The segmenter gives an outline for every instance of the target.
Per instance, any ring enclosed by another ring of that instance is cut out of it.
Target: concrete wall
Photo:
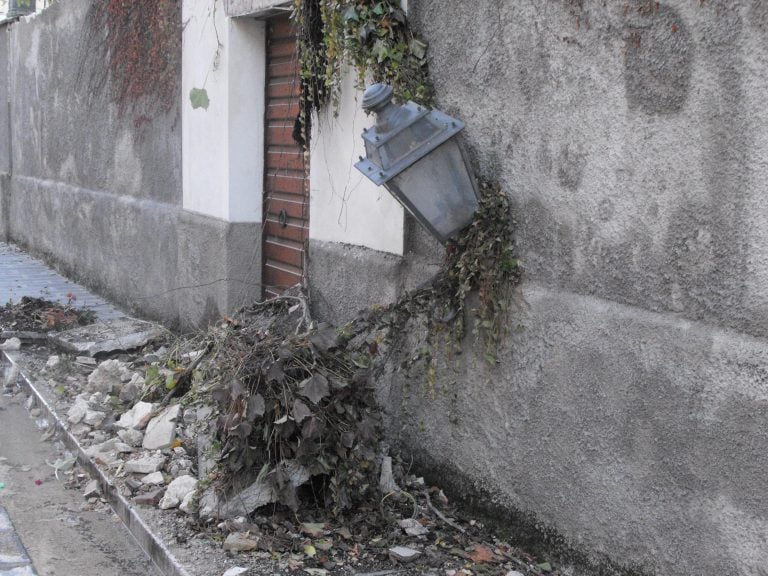
[[[339,242],[361,246],[389,254],[402,255],[404,248],[404,209],[384,188],[376,186],[353,166],[359,156],[365,156],[365,151],[361,135],[363,129],[373,125],[374,118],[366,116],[362,109],[362,94],[355,86],[355,74],[348,69],[344,75],[339,101],[335,108],[330,106],[313,118],[313,131],[310,153],[311,202],[310,207],[310,239],[319,242]]]
[[[670,576],[706,573],[764,575],[768,564],[768,513],[764,472],[768,467],[768,322],[768,162],[768,109],[763,102],[768,86],[768,5],[760,0],[637,2],[505,0],[462,2],[410,0],[408,14],[429,45],[431,71],[440,107],[466,121],[465,139],[481,175],[498,179],[510,193],[518,223],[517,244],[525,269],[520,308],[514,312],[499,368],[490,369],[468,349],[457,371],[441,370],[442,395],[422,397],[417,380],[406,387],[397,373],[379,383],[401,439],[425,470],[456,487],[453,493],[483,495],[474,501],[496,511],[522,541],[551,543],[593,575],[635,570]],[[401,272],[382,262],[381,254],[337,242],[312,245],[326,263],[353,251],[361,279],[384,296],[400,293],[407,280],[429,275],[426,267],[402,264]],[[312,287],[329,301],[315,308],[330,315],[361,290],[332,288],[333,274],[317,270]],[[422,262],[440,262],[439,248],[409,244]]]
[[[83,55],[81,46],[89,1],[73,0],[55,4],[41,13],[8,25],[9,53],[5,60],[10,76],[10,128],[0,123],[0,142],[10,141],[11,155],[9,185],[2,187],[9,239],[50,260],[64,272],[143,315],[187,326],[197,326],[259,293],[258,247],[260,227],[257,223],[246,228],[223,217],[194,217],[183,211],[180,108],[154,114],[149,122],[137,122],[130,111],[121,114],[104,94],[91,92],[81,78],[107,71],[89,68],[79,76]],[[107,66],[106,62],[90,60],[88,66]],[[0,143],[0,163],[4,147]]]

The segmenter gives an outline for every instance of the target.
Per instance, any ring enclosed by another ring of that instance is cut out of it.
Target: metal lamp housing
[[[444,244],[470,223],[478,206],[477,185],[465,153],[456,136],[464,127],[464,123],[437,110],[429,110],[412,102],[399,106],[392,103],[392,88],[382,84],[375,84],[366,90],[363,100],[364,110],[377,113],[377,124],[363,133],[367,158],[360,159],[354,166],[377,185],[383,185],[415,218]]]

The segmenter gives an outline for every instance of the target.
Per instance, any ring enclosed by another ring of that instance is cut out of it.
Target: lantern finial
[[[377,83],[370,86],[364,93],[362,105],[364,110],[368,112],[376,111],[385,106],[391,101],[393,93],[392,87],[381,83]]]

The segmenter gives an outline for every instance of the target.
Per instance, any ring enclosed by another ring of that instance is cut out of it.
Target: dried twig
[[[451,527],[455,529],[463,534],[466,534],[466,530],[448,518],[433,505],[428,492],[424,492],[426,499],[428,507],[438,518]]]

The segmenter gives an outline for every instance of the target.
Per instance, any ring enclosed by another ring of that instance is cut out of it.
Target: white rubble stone
[[[396,546],[389,549],[389,554],[391,558],[400,562],[405,563],[410,562],[414,560],[421,555],[421,551],[402,546]]]
[[[122,441],[130,446],[135,447],[139,447],[142,445],[144,433],[140,431],[130,428],[128,429],[124,429],[117,432],[118,436]]]
[[[100,486],[98,480],[94,479],[89,482],[86,486],[83,495],[85,498],[98,497],[100,494]]]
[[[94,392],[102,392],[110,394],[119,390],[122,384],[120,368],[124,365],[116,359],[111,359],[100,363],[96,369],[88,376],[88,388]]]
[[[127,473],[149,474],[157,471],[161,469],[165,463],[165,457],[161,454],[156,454],[152,455],[146,455],[137,459],[127,461],[124,468]]]
[[[80,423],[75,425],[70,428],[70,432],[76,437],[81,438],[87,435],[91,431],[91,427],[81,423]]]
[[[5,341],[4,343],[0,344],[0,350],[9,351],[16,351],[21,349],[21,343],[20,338],[14,337]]]
[[[226,570],[221,576],[240,576],[248,572],[249,568],[236,566]]]
[[[116,442],[115,445],[115,450],[119,453],[131,453],[135,451],[133,447],[125,443],[121,442]]]
[[[150,421],[144,434],[143,447],[149,450],[158,450],[165,449],[170,447],[175,437],[176,421],[180,414],[181,406],[176,404],[167,408]]]
[[[75,398],[75,402],[69,409],[67,414],[69,423],[73,425],[80,423],[86,415],[89,410],[89,406],[87,400],[83,395],[80,395]]]
[[[92,457],[99,453],[106,453],[115,451],[115,446],[118,441],[116,438],[111,438],[106,441],[94,444],[86,449],[85,450],[86,455]]]
[[[61,363],[61,358],[57,355],[53,355],[48,358],[48,359],[45,366],[50,369],[54,368],[59,365],[60,361]]]
[[[120,375],[120,379],[122,383],[126,383],[130,382],[133,377],[135,373],[130,370],[126,364],[121,364],[119,371]]]
[[[146,485],[161,485],[165,483],[165,481],[162,472],[158,471],[146,475],[142,480],[141,478],[141,482]]]
[[[129,382],[125,383],[120,391],[119,398],[122,402],[130,403],[136,400],[145,384],[145,379],[138,373],[134,372]]]
[[[194,490],[185,496],[179,506],[179,509],[183,512],[190,515],[194,514],[197,510],[197,504],[195,500],[195,492]]]
[[[88,410],[85,415],[83,419],[84,423],[97,428],[100,426],[106,416],[104,412],[93,410]]]
[[[399,521],[398,524],[404,531],[407,535],[412,536],[420,536],[425,535],[429,533],[429,529],[424,526],[419,522],[415,519],[411,518],[407,518]]]
[[[198,481],[193,476],[185,475],[175,479],[168,486],[164,495],[159,504],[160,509],[168,509],[177,507],[184,499],[188,495],[196,490]]]
[[[277,501],[277,493],[268,481],[262,479],[254,482],[233,497],[225,501],[219,499],[213,487],[209,487],[201,496],[199,514],[201,518],[205,519],[214,517],[219,518],[232,518],[243,515],[247,515],[260,507]],[[286,460],[281,463],[291,483],[296,488],[309,480],[310,476],[306,468],[294,460]]]
[[[122,414],[119,420],[115,424],[116,428],[127,429],[133,429],[140,425],[143,419],[153,412],[154,405],[146,402],[140,401],[133,408]]]

